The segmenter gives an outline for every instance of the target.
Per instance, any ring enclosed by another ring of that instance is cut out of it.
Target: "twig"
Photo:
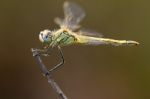
[[[59,98],[60,99],[69,99],[67,97],[63,92],[58,85],[54,80],[52,77],[51,72],[49,72],[45,65],[44,65],[42,61],[39,53],[37,53],[39,52],[34,49],[31,49],[32,52],[34,57],[35,57],[36,61],[38,64],[42,72],[45,76],[47,78],[48,82],[52,87],[54,91],[58,94]]]

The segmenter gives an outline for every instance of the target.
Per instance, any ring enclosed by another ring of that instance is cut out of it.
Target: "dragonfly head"
[[[52,32],[49,30],[44,30],[40,32],[39,36],[39,40],[43,43],[50,43],[52,40]]]

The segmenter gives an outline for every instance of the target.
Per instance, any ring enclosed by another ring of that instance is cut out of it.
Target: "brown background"
[[[147,0],[73,0],[82,6],[85,10],[87,15],[82,24],[84,26],[103,33],[105,37],[108,37],[118,39],[127,39],[139,41],[141,44],[136,47],[132,47],[96,46],[69,46],[63,48],[64,53],[66,62],[63,68],[58,71],[54,74],[55,79],[69,98],[70,99],[150,99],[150,66],[149,62],[150,50],[149,38],[150,34],[150,2]],[[53,19],[57,16],[63,16],[62,8],[63,0],[1,0],[0,3],[0,99],[57,99],[56,95],[49,86],[46,79],[42,75],[29,49],[33,47],[37,48],[41,48],[41,44],[38,39],[38,35],[41,30],[48,28],[53,30],[59,27],[53,23]],[[51,57],[45,59],[45,63],[49,68],[58,63],[59,59],[57,56],[57,51],[54,51]]]

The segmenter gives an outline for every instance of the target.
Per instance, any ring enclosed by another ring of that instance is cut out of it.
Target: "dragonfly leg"
[[[39,55],[48,56],[49,56],[49,50],[45,49],[40,49],[32,48],[31,51],[33,52],[33,56]]]
[[[49,72],[53,72],[54,71],[63,65],[65,61],[64,58],[63,53],[60,46],[56,47],[58,48],[60,54],[61,60],[61,62],[53,67],[53,68],[49,70]]]

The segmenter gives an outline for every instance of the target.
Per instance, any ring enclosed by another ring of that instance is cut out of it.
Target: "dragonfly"
[[[109,38],[105,38],[99,35],[96,34],[98,33],[93,33],[90,31],[82,30],[81,27],[80,23],[83,19],[85,17],[85,13],[83,9],[80,6],[73,2],[65,1],[63,5],[64,14],[64,18],[60,18],[58,17],[54,20],[56,24],[60,26],[60,29],[56,29],[52,31],[48,29],[46,29],[40,32],[39,36],[39,40],[44,44],[44,50],[38,50],[40,54],[44,55],[48,55],[49,54],[48,51],[53,48],[56,47],[57,47],[60,53],[61,57],[61,62],[55,66],[49,71],[52,71],[56,69],[62,65],[64,64],[64,58],[63,53],[61,49],[62,46],[75,45],[97,45],[95,46],[102,45],[112,45],[116,46],[127,45],[138,45],[139,43],[135,41],[131,40],[118,40]]]

